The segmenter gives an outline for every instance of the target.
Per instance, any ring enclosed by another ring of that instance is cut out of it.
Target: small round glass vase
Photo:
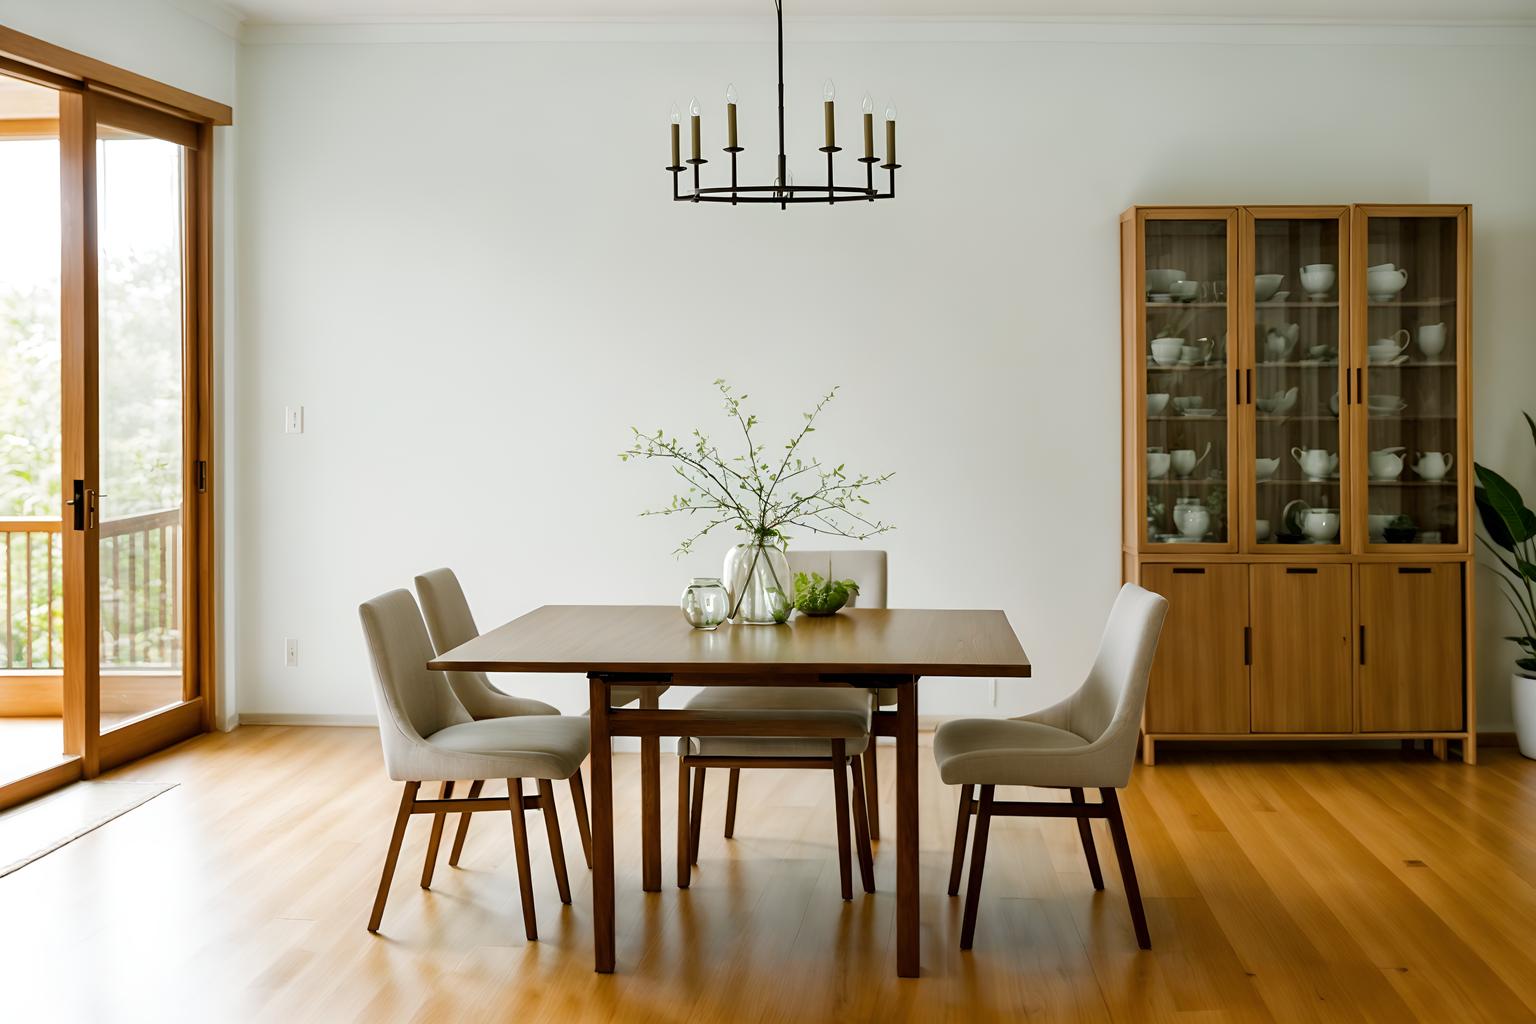
[[[727,618],[729,607],[729,596],[721,580],[717,578],[694,578],[681,596],[680,605],[684,617],[693,628],[712,631]]]
[[[724,580],[730,595],[730,618],[734,623],[774,625],[786,622],[792,610],[793,580],[785,551],[773,538],[758,538],[737,544],[726,553],[724,564]]]

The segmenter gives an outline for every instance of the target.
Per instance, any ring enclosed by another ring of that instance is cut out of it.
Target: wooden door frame
[[[85,599],[99,592],[98,529],[73,530],[73,509],[60,506],[64,551],[65,673],[61,689],[66,762],[0,788],[1,808],[81,778],[86,778],[217,724],[213,436],[213,126],[232,124],[232,108],[0,25],[0,73],[57,90],[59,98],[61,241],[61,476],[67,484],[78,478],[96,491],[99,478],[96,126],[103,112],[123,127],[164,138],[184,147],[183,225],[183,560],[183,702],[103,734],[100,730],[100,599]]]

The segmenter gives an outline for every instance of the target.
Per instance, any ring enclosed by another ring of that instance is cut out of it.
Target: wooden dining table
[[[591,810],[595,970],[611,974],[616,962],[612,760],[612,737],[639,737],[641,744],[642,887],[651,892],[661,889],[660,740],[662,736],[834,737],[842,728],[796,712],[659,709],[654,689],[645,689],[638,707],[611,707],[612,687],[771,685],[890,689],[896,692],[895,711],[876,710],[872,724],[873,735],[894,737],[896,750],[896,958],[899,977],[919,976],[917,699],[921,677],[1029,677],[1031,665],[1004,613],[994,610],[854,609],[823,617],[796,616],[781,626],[725,624],[713,631],[690,628],[674,606],[543,606],[458,646],[429,662],[429,669],[513,673],[580,673],[587,676],[591,735]]]

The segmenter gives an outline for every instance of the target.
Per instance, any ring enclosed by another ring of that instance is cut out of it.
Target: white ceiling
[[[785,0],[787,16],[856,17],[1008,17],[1065,19],[1088,18],[1316,21],[1399,23],[1420,21],[1529,23],[1536,20],[1536,0]],[[224,0],[249,24],[310,24],[319,23],[533,19],[655,18],[704,18],[766,16],[772,13],[771,0]]]

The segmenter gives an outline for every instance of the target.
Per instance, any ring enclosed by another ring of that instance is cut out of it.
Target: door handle
[[[1362,666],[1366,664],[1366,627],[1362,624],[1359,628],[1359,662]]]
[[[63,503],[73,509],[73,517],[72,528],[77,531],[82,531],[86,528],[85,524],[86,520],[85,515],[86,508],[84,482],[78,478],[72,481],[71,497]]]
[[[1286,567],[1286,574],[1317,574],[1319,570],[1315,567]]]
[[[1253,404],[1253,388],[1252,379],[1253,370],[1250,368],[1245,370],[1246,392],[1246,398],[1247,404]]]
[[[1251,666],[1252,662],[1252,631],[1251,626],[1244,626],[1244,662],[1245,666]]]

